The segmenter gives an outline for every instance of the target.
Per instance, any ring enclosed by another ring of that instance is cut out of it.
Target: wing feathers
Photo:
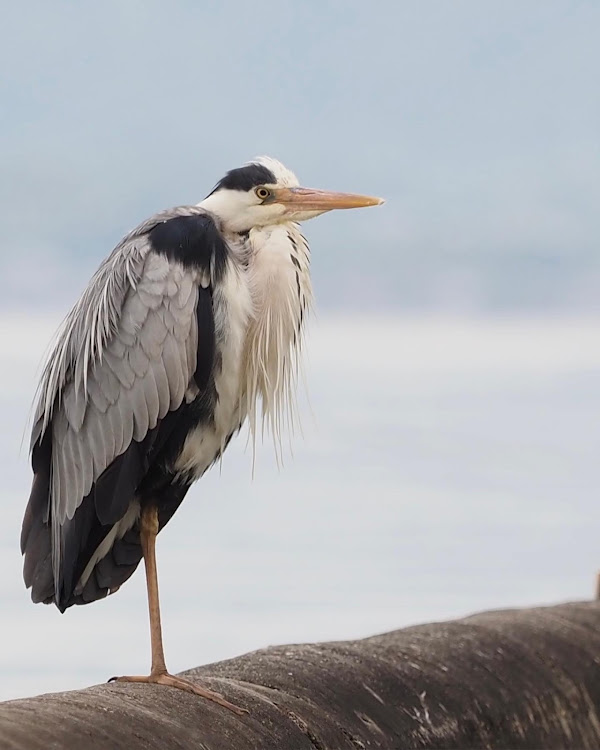
[[[134,424],[133,437],[138,443],[144,438],[149,428],[149,414],[142,382],[140,380],[133,389],[128,393],[134,417]]]
[[[118,329],[87,376],[87,395],[72,383],[63,390],[60,409],[53,422],[54,445],[60,448],[53,451],[52,492],[54,516],[60,523],[72,517],[79,504],[113,460],[124,452],[133,439],[139,443],[167,412],[178,408],[191,378],[197,354],[191,344],[197,340],[193,273],[166,259],[153,257],[148,265],[153,276],[147,284],[144,270],[137,288],[126,297]]]
[[[120,415],[120,419],[123,429],[123,444],[126,448],[133,440],[134,422],[134,415],[131,403],[130,402],[128,396],[124,395],[117,405]],[[129,394],[130,390],[126,393]]]
[[[109,408],[106,415],[108,420],[107,429],[112,433],[114,440],[114,455],[117,456],[123,452],[127,446],[124,437],[124,428],[118,401]]]
[[[106,412],[110,404],[108,399],[102,389],[101,384],[97,379],[93,378],[88,381],[88,394],[91,399],[93,405],[97,410],[103,414]]]
[[[148,371],[141,384],[144,390],[144,396],[148,412],[148,429],[151,430],[157,425],[160,408],[160,404],[156,381],[154,373],[154,368],[148,369]]]
[[[75,584],[73,566],[85,550],[83,536],[100,532],[91,530],[94,522],[89,509],[75,517],[85,498],[94,498],[95,514],[102,525],[116,522],[125,511],[147,467],[147,451],[152,449],[151,433],[163,418],[180,407],[190,387],[206,387],[214,356],[214,323],[208,314],[212,304],[212,290],[200,288],[208,269],[223,268],[227,247],[221,239],[218,249],[223,256],[216,265],[211,262],[218,233],[213,220],[199,208],[185,208],[146,223],[129,235],[103,264],[69,316],[44,372],[32,435],[34,454],[50,424],[52,447],[46,474],[38,467],[34,486],[37,506],[47,486],[50,513],[41,521],[44,528],[52,520],[52,565],[55,587],[62,580],[65,590]],[[171,250],[166,244],[171,234],[167,227],[174,214],[177,232],[196,232],[192,242],[187,242],[185,257],[178,259],[176,246]],[[45,585],[31,595],[47,599],[47,583],[34,555],[25,563],[29,584],[37,576]],[[29,520],[24,544],[25,556],[30,541],[42,532]],[[198,324],[207,321],[209,332],[198,332]],[[151,234],[157,225],[162,231],[156,238]],[[61,567],[65,564],[70,569],[62,576]],[[137,443],[140,449],[127,450]],[[127,460],[118,461],[127,451]],[[201,293],[201,312],[197,309]],[[56,592],[57,600],[65,594]]]
[[[104,353],[104,361],[108,367],[116,377],[123,388],[128,389],[132,387],[135,381],[136,376],[129,362],[125,356],[125,350],[123,347],[123,353],[118,355],[109,349]]]
[[[172,304],[176,305],[179,309],[184,309],[188,307],[190,300],[190,298],[196,289],[192,276],[188,274],[184,274],[181,278],[177,295],[171,300],[169,300],[169,307]]]
[[[156,289],[160,288],[161,283],[155,282],[152,284],[142,285],[138,288],[137,293],[141,302],[145,305],[148,310],[155,310],[163,303],[163,294],[155,292]]]
[[[62,407],[53,424],[54,444],[63,447],[53,466],[53,507],[60,522],[72,516],[79,504],[112,461],[126,450],[133,439],[140,443],[166,414],[180,406],[198,363],[198,287],[194,272],[167,258],[150,253],[137,284],[126,296],[117,329],[106,345],[102,355],[87,374],[87,394],[72,383],[63,390]],[[213,353],[211,346],[202,356],[203,381]],[[203,315],[206,315],[206,294],[203,290]]]
[[[149,360],[155,361],[161,358],[165,344],[165,341],[169,332],[160,315],[153,311],[149,315],[139,333],[139,344]]]
[[[163,362],[167,376],[171,398],[170,407],[173,410],[177,408],[182,401],[184,392],[187,382],[184,383],[184,374],[182,370],[182,363],[179,348],[177,342],[174,337],[170,336],[165,339],[163,354]]]
[[[65,390],[62,395],[62,407],[67,420],[73,429],[77,431],[81,429],[85,416],[87,405],[85,396],[82,390],[71,387]]]
[[[97,369],[96,377],[94,379],[97,383],[101,391],[105,398],[108,405],[115,404],[120,395],[121,389],[120,382],[113,372],[111,367],[104,366]]]
[[[134,345],[127,350],[126,357],[128,363],[138,378],[144,376],[149,366],[149,360],[138,339]]]

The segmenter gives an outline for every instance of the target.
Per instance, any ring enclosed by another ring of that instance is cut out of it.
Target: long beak
[[[335,209],[347,209],[379,205],[384,203],[383,199],[376,197],[298,187],[294,188],[278,188],[272,191],[272,202],[279,203],[298,210],[314,211],[327,211]]]

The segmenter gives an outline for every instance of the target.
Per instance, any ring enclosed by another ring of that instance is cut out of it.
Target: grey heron
[[[157,213],[128,234],[104,260],[64,322],[45,365],[39,385],[31,439],[33,483],[22,526],[21,549],[24,556],[24,579],[34,602],[54,603],[62,613],[73,604],[87,604],[114,592],[130,577],[143,557],[145,565],[151,636],[151,674],[116,677],[121,681],[158,683],[187,690],[240,712],[221,695],[168,673],[163,652],[155,550],[156,535],[169,521],[191,486],[222,454],[234,434],[248,421],[253,433],[262,422],[277,435],[291,407],[304,318],[311,299],[308,246],[297,223],[331,210],[382,204],[379,198],[301,188],[295,175],[274,158],[262,157],[227,173],[202,202]]]

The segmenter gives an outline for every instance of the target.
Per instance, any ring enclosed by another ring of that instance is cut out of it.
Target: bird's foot
[[[109,683],[114,681],[121,682],[150,683],[164,685],[189,692],[214,702],[230,710],[238,715],[250,713],[245,709],[243,709],[229,702],[219,693],[207,689],[187,679],[169,674],[167,671],[158,673],[140,676],[119,676],[110,678]]]

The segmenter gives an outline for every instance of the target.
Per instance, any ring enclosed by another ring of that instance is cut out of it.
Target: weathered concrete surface
[[[74,692],[47,695],[0,704],[0,749],[5,750],[88,750],[197,748],[201,750],[358,750],[374,748],[600,748],[600,602],[567,604],[554,607],[484,613],[458,621],[414,627],[358,641],[276,647],[186,672],[251,712],[242,718],[192,695],[164,687],[112,683]]]

